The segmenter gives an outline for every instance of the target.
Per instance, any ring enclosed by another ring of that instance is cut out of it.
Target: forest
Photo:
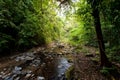
[[[0,0],[0,80],[120,80],[120,27],[119,29],[120,23],[120,0]]]

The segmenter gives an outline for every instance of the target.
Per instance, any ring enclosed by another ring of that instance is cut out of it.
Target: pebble
[[[63,75],[59,74],[58,77],[59,78]]]
[[[28,74],[32,73],[32,71],[28,70],[30,71],[27,71]]]
[[[6,74],[2,71],[3,72],[0,72],[2,75]]]
[[[26,56],[26,60],[33,60],[35,58],[28,56]]]
[[[58,69],[59,68],[65,67],[62,65],[58,65]]]
[[[5,68],[2,70],[6,71],[8,69]]]
[[[26,74],[25,78],[29,78],[31,75],[32,74]]]
[[[15,66],[15,69],[14,70],[18,71],[22,70],[22,67]]]
[[[39,76],[38,75],[37,80],[45,80],[45,78],[40,76]]]
[[[21,74],[21,71],[19,70],[22,70],[22,67],[15,66],[14,70],[12,72],[16,74]]]

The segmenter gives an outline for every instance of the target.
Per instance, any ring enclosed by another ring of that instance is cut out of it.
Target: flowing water
[[[13,57],[9,58],[8,63],[7,65],[3,64],[3,67],[0,67],[0,80],[65,80],[66,78],[65,72],[66,74],[66,72],[73,64],[68,62],[67,58],[65,58],[61,53],[61,55],[57,55],[53,53],[50,53],[46,52],[48,53],[43,52],[45,53],[42,52],[38,54],[37,52],[37,54],[30,52],[30,54],[29,52],[15,56],[11,56]]]

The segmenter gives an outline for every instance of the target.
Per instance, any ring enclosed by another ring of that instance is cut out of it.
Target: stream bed
[[[73,66],[73,63],[68,62],[68,59],[64,57],[64,55],[63,54],[59,54],[51,52],[45,52],[44,50],[42,51],[35,53],[37,52],[27,52],[14,56],[12,56],[9,58],[4,62],[5,61],[0,62],[1,63],[0,66],[0,80],[66,80],[68,77],[71,77],[71,74],[69,70],[70,67]],[[69,80],[72,79],[70,78],[69,78]]]

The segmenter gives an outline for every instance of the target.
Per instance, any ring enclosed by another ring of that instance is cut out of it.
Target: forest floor
[[[75,55],[75,61],[74,59],[75,63],[75,78],[78,80],[111,80],[101,74],[100,71],[100,67],[98,61],[97,55],[94,53],[96,53],[96,49],[91,47],[84,47],[87,49],[84,49],[88,51],[84,53],[84,51],[82,52],[77,52],[79,53]]]
[[[95,59],[97,55],[96,54],[95,55],[96,51],[94,48],[90,48],[84,47],[87,49],[87,53],[86,55],[85,49],[83,52],[79,51],[76,50],[75,47],[70,46],[64,43],[56,44],[58,43],[53,43],[46,47],[46,46],[34,48],[26,52],[6,57],[0,59],[0,80],[65,80],[66,75],[70,73],[70,74],[72,73],[70,72],[66,74],[67,69],[69,69],[69,67],[74,66],[74,71],[71,72],[74,73],[74,74],[68,76],[71,77],[71,80],[110,80],[111,79],[104,76],[100,73],[100,70],[99,63],[91,59]],[[83,53],[84,51],[85,53]],[[69,78],[68,80],[70,80]],[[115,80],[114,78],[113,80]],[[73,78],[74,76],[74,79]]]

